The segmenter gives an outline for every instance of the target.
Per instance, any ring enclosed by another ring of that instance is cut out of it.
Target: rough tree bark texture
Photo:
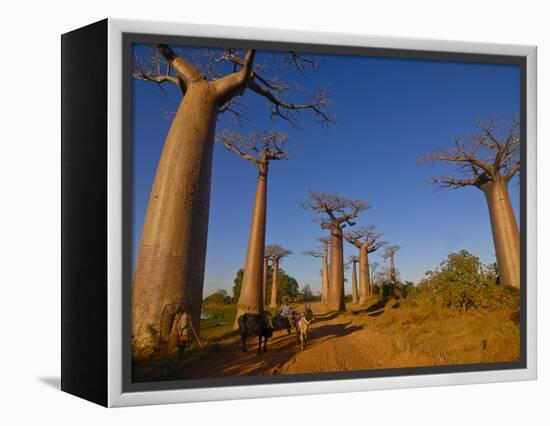
[[[487,201],[490,217],[492,232],[501,282],[519,288],[520,286],[520,245],[518,228],[510,200],[507,181],[503,180],[486,184],[480,188],[484,193]]]
[[[267,304],[267,290],[269,271],[269,259],[268,257],[264,255],[263,273],[262,288],[262,301],[265,307]]]
[[[252,217],[242,284],[240,295],[237,306],[237,311],[234,328],[238,328],[237,320],[243,313],[260,313],[263,309],[262,291],[261,287],[263,279],[263,268],[265,244],[266,214],[267,192],[267,182],[268,166],[264,163],[260,167]]]
[[[357,304],[359,300],[358,290],[357,283],[356,262],[352,260],[352,302],[353,304]]]
[[[274,257],[273,261],[272,288],[271,287],[270,307],[277,307],[277,295],[278,287],[279,265],[279,259]]]
[[[330,283],[328,297],[328,304],[329,308],[338,311],[345,311],[344,290],[344,277],[343,268],[344,264],[343,257],[343,234],[339,224],[333,224],[330,229],[331,233],[330,252]]]
[[[134,358],[150,357],[157,349],[171,341],[172,321],[161,318],[164,312],[175,320],[174,305],[190,312],[192,324],[198,332],[201,314],[210,193],[211,167],[216,119],[219,107],[214,88],[207,82],[203,80],[190,84],[176,113],[165,142],[155,178],[142,231],[141,243],[137,261],[132,300],[132,345]],[[166,330],[161,330],[161,324],[166,324]]]
[[[368,246],[365,244],[360,248],[359,253],[359,267],[360,271],[359,284],[359,303],[364,304],[370,298],[372,294],[372,290],[370,280],[369,270],[368,251]]]
[[[329,283],[329,275],[328,256],[328,252],[325,252],[324,256],[323,257],[323,266],[322,285],[321,303],[326,304],[328,303]]]

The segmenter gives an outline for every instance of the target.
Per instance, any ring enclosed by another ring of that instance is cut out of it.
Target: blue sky
[[[438,191],[428,183],[430,176],[451,172],[447,165],[420,165],[417,160],[425,154],[450,145],[454,136],[475,130],[474,119],[495,116],[507,121],[513,113],[519,113],[520,66],[456,62],[349,56],[323,55],[321,68],[304,79],[294,73],[289,76],[290,81],[300,83],[304,88],[328,87],[332,101],[331,112],[337,121],[326,129],[315,124],[310,116],[305,115],[298,130],[281,121],[273,121],[263,99],[248,91],[244,96],[251,120],[240,127],[227,117],[221,115],[216,130],[231,129],[247,132],[252,129],[284,131],[288,133],[288,147],[292,153],[292,159],[272,163],[268,181],[267,244],[279,244],[295,252],[280,265],[302,285],[309,284],[315,291],[320,289],[320,261],[300,254],[316,246],[316,238],[324,235],[310,212],[302,210],[298,203],[306,198],[308,190],[333,193],[366,200],[372,207],[358,218],[356,226],[376,224],[385,241],[402,246],[395,259],[403,279],[417,282],[451,252],[465,249],[480,257],[483,262],[495,262],[494,250],[486,204],[482,192],[474,188]],[[237,270],[243,266],[257,173],[253,165],[220,146],[215,146],[205,284],[205,296],[218,288],[230,290]],[[176,88],[167,86],[164,93],[155,84],[134,80],[134,154],[133,259],[136,252],[152,183],[165,136],[170,125],[170,113],[176,110],[181,96]],[[510,185],[512,202],[519,221],[519,186],[516,178]],[[146,47],[134,46],[135,56],[145,55]],[[357,249],[345,243],[345,256],[356,253]],[[385,265],[375,252],[369,259]],[[257,60],[272,57],[265,53],[258,53]]]

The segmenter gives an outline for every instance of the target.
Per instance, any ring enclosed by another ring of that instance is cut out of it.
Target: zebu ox
[[[310,305],[305,304],[305,312],[299,315],[299,316],[296,320],[296,324],[297,338],[300,343],[302,351],[304,350],[306,345],[307,339],[307,334],[309,326],[314,319],[314,315]]]
[[[258,354],[261,352],[262,338],[264,345],[263,351],[267,352],[267,340],[273,336],[273,330],[287,329],[290,334],[291,324],[287,318],[278,316],[273,317],[271,313],[265,310],[262,314],[245,313],[238,318],[238,324],[240,336],[241,336],[243,353],[247,351],[246,342],[247,338],[251,336],[258,336]]]

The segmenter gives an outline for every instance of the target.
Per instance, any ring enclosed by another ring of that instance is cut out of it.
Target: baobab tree
[[[310,256],[311,257],[324,259],[325,255],[324,251],[316,249],[312,250],[303,251],[302,254],[306,256]],[[324,266],[322,271],[321,269],[321,274],[323,280],[324,278]],[[322,290],[321,292],[321,300],[322,298]]]
[[[331,119],[326,110],[328,99],[325,89],[320,89],[302,101],[295,98],[297,91],[293,85],[280,78],[294,67],[301,73],[308,69],[315,69],[318,63],[315,59],[293,52],[278,57],[281,68],[256,60],[256,50],[212,49],[190,58],[165,44],[157,44],[155,54],[143,60],[136,59],[132,72],[134,78],[163,86],[174,85],[183,97],[172,119],[157,169],[142,230],[141,242],[137,258],[132,299],[132,353],[134,358],[151,357],[159,346],[169,345],[174,339],[161,340],[160,335],[176,335],[174,326],[182,312],[189,313],[194,329],[199,332],[202,301],[210,195],[212,157],[216,123],[219,114],[226,112],[240,118],[244,116],[243,104],[238,102],[239,97],[251,93],[265,99],[272,117],[294,124],[298,123],[302,111],[310,111],[319,122],[327,124]],[[167,330],[161,330],[161,323],[166,324]]]
[[[374,261],[375,262],[369,262],[370,278],[371,286],[373,286],[377,284],[376,279],[378,269],[380,265],[378,262]]]
[[[266,252],[270,253],[270,255],[272,262],[273,273],[272,274],[272,281],[270,302],[269,307],[277,307],[278,280],[279,278],[279,266],[280,262],[283,258],[288,256],[293,253],[289,250],[285,249],[279,245],[271,245],[266,247]]]
[[[390,276],[390,280],[392,283],[396,283],[397,279],[397,277],[395,265],[395,256],[396,252],[401,248],[397,245],[392,245],[390,246],[386,246],[384,252],[381,256],[384,260],[390,259],[390,267],[389,272]]]
[[[352,303],[356,305],[359,301],[359,292],[357,284],[357,282],[356,263],[359,262],[359,258],[355,255],[351,255],[348,259],[348,264],[352,264]]]
[[[322,250],[324,255],[323,258],[322,281],[321,304],[328,304],[328,297],[330,285],[329,274],[329,267],[328,262],[330,241],[330,237],[321,237],[317,239],[321,244]]]
[[[365,227],[361,227],[345,233],[344,236],[347,241],[359,249],[359,267],[360,271],[359,286],[359,303],[364,304],[373,294],[372,287],[370,280],[368,254],[376,251],[386,243],[379,240],[382,235],[383,234],[375,232],[375,225],[370,225]]]
[[[356,223],[350,221],[358,216],[360,212],[364,211],[370,207],[365,201],[361,200],[351,199],[336,195],[324,193],[316,193],[310,190],[308,200],[302,203],[303,208],[310,210],[323,216],[317,218],[321,223],[322,228],[330,230],[330,282],[328,300],[329,308],[339,311],[345,310],[344,289],[343,233],[344,226],[352,226]]]
[[[287,135],[283,133],[273,131],[269,132],[261,132],[255,131],[246,136],[232,131],[223,131],[218,137],[219,142],[242,158],[251,162],[259,170],[252,216],[243,278],[241,291],[237,306],[236,321],[243,313],[260,313],[264,306],[262,285],[263,279],[266,221],[267,193],[267,181],[270,162],[288,158],[289,154],[285,147]]]
[[[436,153],[425,156],[424,160],[448,162],[454,164],[456,171],[462,175],[461,177],[444,176],[432,178],[432,182],[443,188],[451,188],[474,187],[480,189],[484,194],[488,207],[493,238],[501,283],[519,288],[520,284],[520,247],[518,227],[510,199],[508,188],[508,184],[516,174],[520,172],[520,140],[518,135],[519,123],[513,116],[511,122],[504,124],[499,124],[494,118],[487,121],[478,121],[479,134],[454,138],[454,146]]]
[[[264,251],[263,275],[262,284],[262,302],[265,307],[267,304],[267,289],[269,273],[269,262],[271,258],[270,254]]]
[[[321,243],[321,247],[315,250],[307,251],[302,253],[305,255],[322,258],[323,265],[321,273],[322,279],[321,299],[321,303],[326,304],[328,300],[329,282],[329,273],[328,260],[330,240],[328,237],[321,237],[316,240]]]

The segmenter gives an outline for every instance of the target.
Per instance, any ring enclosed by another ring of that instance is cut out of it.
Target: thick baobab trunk
[[[269,271],[269,258],[264,256],[263,272],[262,289],[262,302],[264,306],[267,305],[267,290]]]
[[[370,280],[369,271],[368,250],[366,246],[360,247],[359,266],[360,271],[359,284],[359,303],[364,304],[369,299],[372,294],[372,290]]]
[[[259,174],[256,191],[251,223],[245,264],[241,290],[237,306],[237,311],[235,323],[235,328],[239,327],[237,321],[240,316],[245,313],[260,313],[263,309],[262,290],[263,268],[265,245],[266,212],[267,190],[267,175],[268,169],[267,164],[262,164]]]
[[[213,87],[207,82],[201,81],[190,85],[177,111],[165,141],[151,193],[142,232],[141,243],[137,260],[132,299],[132,351],[134,358],[149,357],[159,350],[172,350],[178,345],[174,337],[174,322],[183,310],[189,313],[193,326],[198,334],[202,301],[209,208],[212,156],[218,104]]]
[[[356,262],[352,262],[352,302],[353,304],[357,304],[359,300],[357,283]]]
[[[390,278],[392,283],[395,283],[396,281],[396,274],[395,267],[394,256],[393,253],[390,257]]]
[[[515,217],[510,200],[508,189],[506,180],[485,184],[482,188],[486,198],[488,206],[495,249],[500,279],[503,284],[512,286],[518,288],[520,287],[520,246],[518,229]]]
[[[277,295],[278,287],[279,265],[279,259],[274,257],[272,267],[273,265],[272,284],[270,302],[270,307],[277,307]]]
[[[329,308],[338,311],[345,311],[344,290],[343,253],[343,236],[342,231],[339,225],[333,225],[331,229],[330,256],[330,281],[328,303]]]
[[[329,275],[328,258],[328,254],[323,255],[323,267],[322,284],[322,288],[321,301],[323,304],[327,304],[328,302],[329,284]]]

